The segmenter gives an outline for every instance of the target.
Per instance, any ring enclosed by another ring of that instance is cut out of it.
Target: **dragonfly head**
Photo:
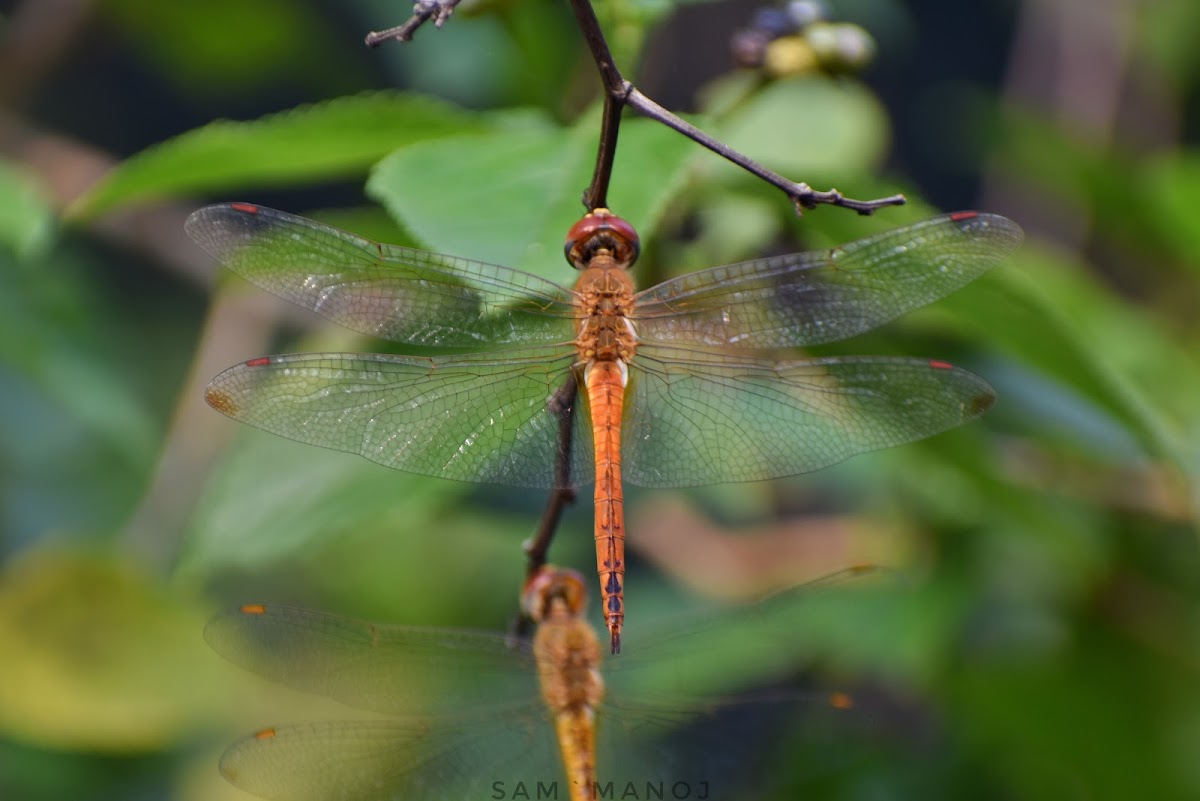
[[[568,233],[564,246],[564,254],[569,262],[577,269],[584,269],[595,256],[602,251],[607,251],[612,258],[625,269],[631,267],[640,253],[640,241],[637,233],[631,224],[604,208],[596,208],[573,225]]]
[[[581,574],[574,570],[547,565],[541,568],[526,582],[521,598],[522,611],[533,620],[540,623],[548,617],[557,605],[563,609],[569,616],[577,616],[583,613],[586,603],[586,593],[584,580]]]

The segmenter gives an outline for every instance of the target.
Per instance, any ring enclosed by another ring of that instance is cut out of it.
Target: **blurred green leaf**
[[[161,143],[121,163],[71,208],[70,215],[87,218],[138,201],[196,192],[225,191],[256,185],[291,185],[358,174],[393,149],[411,143],[479,129],[484,125],[477,115],[423,96],[391,92],[378,92],[303,106],[248,122],[218,121]]]
[[[753,604],[694,608],[686,615],[648,617],[630,626],[626,638],[630,658],[637,661],[640,648],[653,648],[655,662],[639,668],[638,682],[645,691],[670,697],[673,693],[718,694],[777,681],[801,665],[835,674],[868,672],[893,684],[911,686],[927,678],[948,643],[957,620],[952,606],[933,595],[916,593],[900,577],[885,570],[858,568],[832,574]]]
[[[532,532],[533,516],[489,513],[485,504],[470,502],[476,486],[385,469],[358,457],[295,443],[246,428],[211,471],[188,530],[188,548],[178,568],[177,579],[189,585],[212,583],[215,577],[245,575],[251,582],[244,591],[257,601],[277,599],[329,605],[363,615],[417,621],[453,623],[455,612],[480,605],[480,598],[491,598],[483,607],[503,617],[515,612],[516,589],[523,567],[519,543]],[[469,586],[475,591],[458,596],[460,604],[445,596],[446,586]],[[532,492],[530,502],[535,509],[540,494]],[[478,581],[486,573],[496,580]]]
[[[1114,349],[1107,346],[1104,327],[1123,316],[1117,303],[1109,299],[1077,271],[1070,270],[1060,261],[1037,252],[1028,244],[1011,259],[1015,266],[996,270],[920,314],[951,318],[955,326],[970,332],[978,340],[1067,385],[1099,405],[1131,431],[1147,452],[1183,467],[1189,462],[1177,437],[1178,425],[1157,408],[1125,371],[1114,366]],[[1180,381],[1200,386],[1194,369],[1178,373]]]
[[[1162,738],[1163,718],[1185,694],[1190,694],[1192,676],[1168,669],[1120,633],[1086,629],[1074,632],[1072,646],[1042,660],[1022,660],[1018,654],[954,674],[947,688],[956,724],[978,749],[994,754],[1024,798],[1034,801],[1056,801],[1087,788],[1087,796],[1098,801],[1123,801],[1130,798],[1182,799],[1195,797],[1196,783],[1189,788],[1178,780],[1192,759],[1173,752]]]
[[[890,124],[884,109],[875,96],[863,85],[855,82],[818,77],[804,77],[778,81],[767,85],[724,113],[713,133],[733,149],[794,181],[814,181],[816,176],[841,176],[865,173],[878,165],[888,144]],[[734,165],[723,162],[713,171],[725,181],[741,171]],[[713,154],[704,163],[716,158]]]
[[[0,297],[0,376],[17,377],[41,394],[40,406],[66,412],[71,422],[58,421],[57,426],[64,432],[76,423],[102,440],[125,466],[141,464],[155,448],[156,425],[150,410],[117,367],[128,354],[122,353],[119,344],[107,339],[114,331],[105,325],[114,308],[97,293],[86,272],[88,265],[76,255],[65,251],[44,257],[45,261],[24,270],[0,254],[0,274],[8,289]],[[31,432],[28,428],[15,430],[10,437],[16,441]],[[8,399],[14,402],[19,396],[9,394]]]
[[[0,726],[0,731],[51,747],[115,753],[157,750],[190,736],[194,725],[215,700],[208,669],[217,663],[206,652],[199,634],[204,617],[132,566],[106,554],[62,551],[31,551],[7,565],[0,577]]]
[[[979,121],[992,136],[995,149],[996,169],[1039,189],[1051,204],[1065,203],[1089,210],[1100,220],[1110,222],[1121,220],[1129,201],[1129,184],[1134,160],[1120,148],[1105,150],[1092,140],[1074,136],[1060,124],[1030,109],[1013,106],[988,106],[986,111],[980,110]]]
[[[404,514],[412,520],[427,519],[464,490],[464,484],[434,480],[382,468],[350,454],[336,454],[240,427],[239,437],[210,475],[193,520],[183,570],[210,570],[222,563],[252,568],[310,550],[320,540],[363,527],[377,525],[381,517],[390,517],[402,497]]]
[[[700,233],[693,241],[688,242],[679,254],[670,260],[670,269],[673,274],[687,272],[739,261],[761,252],[765,243],[772,242],[778,235],[781,229],[778,198],[762,198],[757,196],[730,192],[692,199]]]
[[[316,8],[289,0],[258,0],[250,5],[240,0],[208,0],[202,4],[180,3],[148,3],[143,0],[108,0],[101,5],[111,21],[122,28],[127,42],[158,70],[197,93],[232,92],[243,94],[262,90],[264,85],[286,77],[294,81],[305,72],[315,77],[337,50],[337,42],[324,35],[322,14]],[[353,71],[351,65],[344,65],[342,71]]]
[[[1148,204],[1152,210],[1147,216],[1160,242],[1175,251],[1179,260],[1196,274],[1200,271],[1200,229],[1196,224],[1196,213],[1200,206],[1200,151],[1186,150],[1164,154],[1144,165],[1142,178],[1144,189],[1140,194],[1140,202]]]
[[[1167,78],[1178,82],[1178,91],[1186,91],[1189,85],[1193,88],[1200,73],[1200,53],[1195,46],[1195,33],[1200,27],[1200,6],[1191,0],[1159,0],[1140,9],[1133,30],[1137,40],[1136,52],[1162,71],[1162,75],[1154,75],[1159,80]]]
[[[5,162],[0,162],[0,245],[7,245],[19,259],[25,259],[44,254],[50,245],[53,232],[53,213],[48,203],[29,176],[23,175],[15,166]]]
[[[368,193],[386,206],[419,241],[432,250],[513,266],[561,280],[570,278],[561,253],[566,231],[584,212],[579,198],[590,177],[595,151],[594,118],[589,114],[574,129],[559,128],[545,121],[533,120],[490,133],[446,138],[400,148],[376,167],[368,184]],[[643,237],[655,229],[674,193],[680,190],[692,148],[687,140],[662,127],[640,120],[624,124],[609,202],[610,207],[641,230]]]

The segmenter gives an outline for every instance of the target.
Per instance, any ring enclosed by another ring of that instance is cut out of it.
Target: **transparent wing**
[[[222,264],[260,287],[358,332],[407,344],[459,350],[481,350],[497,346],[548,344],[571,341],[575,333],[571,291],[535,276],[495,265],[378,243],[294,215],[246,203],[226,203],[203,208],[190,215],[184,228],[195,242]]]
[[[531,705],[464,715],[403,720],[324,722],[274,727],[238,741],[221,756],[220,771],[232,784],[271,801],[460,801],[464,799],[569,799],[569,790],[550,719]],[[606,706],[597,716],[596,768],[599,798],[678,798],[760,799],[783,778],[762,769],[767,764],[795,766],[797,754],[787,749],[786,738],[808,758],[828,773],[831,761],[845,761],[859,714],[800,694],[783,692],[716,701],[684,709],[669,705]]]
[[[861,609],[865,594],[888,587],[889,571],[871,566],[852,566],[751,603],[700,604],[684,613],[639,619],[622,633],[625,653],[604,663],[605,680],[615,700],[668,701],[678,708],[703,707],[715,699],[735,697],[753,687],[768,686],[795,675],[796,668],[815,662],[828,632],[843,627],[849,609]],[[828,693],[813,693],[808,700],[828,703]]]
[[[516,350],[503,361],[480,355],[426,358],[371,354],[303,354],[263,357],[231,367],[214,378],[206,390],[206,402],[226,415],[287,438],[332,449],[351,452],[388,467],[455,480],[533,487],[556,487],[561,415],[552,400],[572,375],[575,353],[558,348]],[[572,482],[587,483],[593,474],[590,429],[576,421],[570,457]],[[581,406],[576,403],[566,413],[579,416]]]
[[[997,215],[960,211],[827,250],[772,257],[687,274],[645,290],[637,296],[634,322],[642,342],[762,349],[786,348],[840,340],[870,329],[949,294],[991,268],[1020,243],[1024,235],[1017,223]]]
[[[503,635],[479,632],[379,624],[304,609],[282,606],[249,605],[216,616],[205,626],[205,640],[219,654],[242,667],[289,687],[329,697],[356,708],[407,716],[441,712],[522,700],[533,702],[539,699],[533,658],[525,644],[510,644]]]
[[[649,346],[640,349],[631,366],[622,437],[623,473],[630,483],[653,487],[687,486],[769,479],[821,469],[857,454],[922,439],[978,417],[995,401],[991,387],[979,377],[942,362],[900,358],[856,357],[776,362],[725,358],[719,355]]]
[[[635,787],[639,798],[708,798],[729,801],[806,797],[778,792],[799,777],[798,786],[845,766],[861,732],[864,715],[854,707],[849,696],[790,690],[781,690],[699,701],[685,707],[671,703],[607,704],[598,716],[597,769],[600,798],[620,798]],[[849,706],[831,702],[831,698],[847,699]],[[794,776],[783,776],[783,768]]]
[[[682,613],[638,620],[624,631],[625,653],[602,663],[608,693],[599,715],[597,756],[600,784],[612,781],[617,792],[626,783],[655,792],[658,783],[666,783],[666,799],[676,783],[681,797],[727,799],[795,798],[796,793],[774,794],[783,785],[796,781],[799,785],[845,766],[869,726],[864,705],[842,688],[796,680],[798,672],[819,662],[829,631],[845,625],[847,608],[861,603],[862,592],[878,586],[883,572],[867,567],[846,569],[751,604],[701,605]],[[792,775],[786,778],[767,766],[786,766]]]
[[[563,772],[557,757],[552,726],[534,706],[483,715],[388,721],[355,721],[314,723],[271,728],[237,742],[221,756],[220,771],[232,784],[271,801],[457,801],[494,798],[495,787],[505,788],[509,798],[524,776],[547,777],[563,789]],[[536,797],[536,787],[530,787],[528,797]]]

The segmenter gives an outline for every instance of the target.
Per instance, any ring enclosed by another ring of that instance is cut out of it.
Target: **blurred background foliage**
[[[757,12],[751,0],[693,3],[612,0],[597,7],[620,64],[643,91],[789,177],[864,198],[903,190],[911,203],[867,218],[825,207],[796,219],[784,197],[667,130],[631,119],[623,130],[610,204],[643,234],[642,286],[680,272],[769,252],[828,246],[955,208],[984,208],[1019,220],[1030,240],[1008,263],[943,302],[824,352],[910,354],[955,360],[993,381],[1000,401],[982,421],[931,440],[788,481],[674,493],[630,490],[629,627],[702,597],[749,598],[861,562],[894,567],[896,579],[844,594],[783,636],[807,646],[796,667],[883,700],[862,710],[874,731],[842,769],[807,775],[803,741],[775,766],[820,799],[1161,799],[1200,798],[1200,602],[1195,495],[1200,439],[1200,227],[1194,219],[1200,200],[1200,5],[1191,0],[1052,0],[938,4],[877,0],[833,1],[834,15],[869,32],[877,57],[857,76],[733,68],[729,43]],[[520,544],[534,529],[545,496],[413,477],[241,428],[203,406],[200,387],[225,365],[270,351],[371,347],[226,276],[183,236],[182,220],[201,200],[250,200],[310,215],[379,239],[510,264],[570,282],[558,253],[589,173],[599,115],[594,74],[565,3],[483,0],[404,46],[363,49],[363,33],[400,22],[409,7],[395,2],[24,0],[0,14],[0,799],[216,799],[245,797],[217,777],[215,756],[233,735],[287,716],[336,715],[314,699],[274,694],[208,652],[199,634],[213,608],[242,601],[288,601],[384,620],[502,630],[512,616],[523,567]],[[589,571],[591,505],[585,492],[561,527],[551,558]]]

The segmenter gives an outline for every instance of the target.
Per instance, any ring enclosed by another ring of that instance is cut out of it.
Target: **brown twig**
[[[547,554],[566,506],[574,502],[576,495],[571,475],[572,445],[575,418],[574,407],[578,393],[577,378],[573,375],[554,393],[546,407],[559,418],[558,442],[559,446],[555,467],[555,485],[535,533],[524,545],[527,562],[527,582],[547,563]],[[524,637],[529,634],[532,621],[522,615],[515,624],[513,634],[518,637]]]
[[[623,95],[623,101],[638,112],[675,130],[785,192],[798,212],[825,204],[851,209],[863,215],[868,215],[885,206],[902,205],[907,201],[902,194],[864,201],[845,197],[838,190],[816,191],[805,182],[793,182],[761,165],[668,111],[643,94],[628,82],[623,80],[621,87],[611,91],[617,95]]]
[[[439,29],[453,13],[460,0],[417,0],[413,8],[413,15],[401,25],[381,31],[369,33],[365,38],[365,44],[370,47],[376,47],[386,41],[394,39],[401,42],[409,42],[416,30],[431,19]]]
[[[528,577],[532,576],[546,564],[546,555],[563,510],[576,498],[571,472],[572,448],[575,415],[574,408],[578,393],[578,382],[572,374],[555,393],[547,404],[548,409],[559,418],[558,450],[555,467],[555,488],[535,534],[524,546],[527,557]]]
[[[627,105],[639,113],[673,129],[783,191],[793,203],[797,213],[825,204],[849,208],[861,214],[870,214],[881,207],[905,204],[905,197],[898,195],[864,201],[847,198],[835,189],[822,192],[814,190],[805,183],[790,181],[740,153],[670,112],[639,91],[632,83],[624,79],[616,66],[589,0],[570,0],[581,31],[596,64],[606,95],[604,118],[592,182],[583,194],[585,205],[590,209],[605,205],[605,199],[615,153],[621,111]]]

